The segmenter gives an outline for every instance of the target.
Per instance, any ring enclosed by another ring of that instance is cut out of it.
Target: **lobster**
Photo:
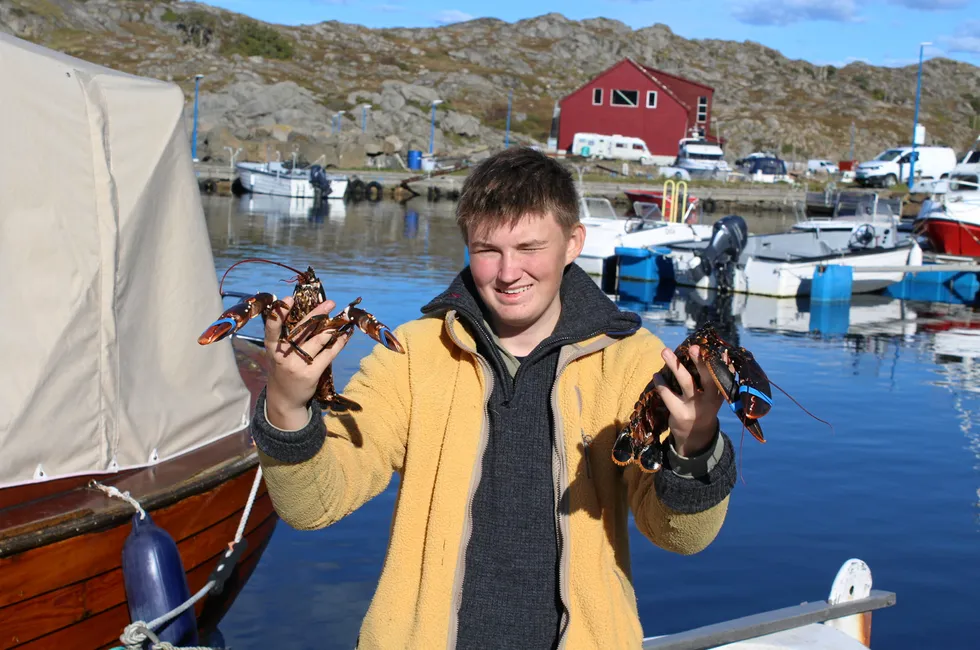
[[[283,315],[288,305],[271,293],[258,293],[246,297],[222,313],[198,338],[199,345],[207,345],[219,341],[243,328],[252,318],[261,315],[264,319],[282,320],[278,342],[288,345],[284,355],[294,351],[308,364],[312,364],[315,356],[303,350],[300,345],[324,332],[332,334],[325,347],[333,345],[340,337],[349,335],[356,327],[390,350],[404,355],[404,348],[388,327],[358,306],[362,299],[358,297],[335,316],[318,314],[303,320],[314,308],[326,301],[325,291],[311,266],[304,272],[281,263],[263,259],[249,258],[235,263],[227,269],[221,280],[220,289],[229,271],[240,264],[251,262],[268,263],[293,271],[297,275],[288,281],[295,282],[292,307]],[[333,379],[332,365],[328,365],[319,379],[314,397],[323,409],[335,412],[360,411],[362,407],[354,401],[336,392]]]
[[[726,343],[711,324],[705,324],[697,329],[675,349],[676,356],[690,374],[697,391],[703,390],[699,372],[689,353],[690,346],[698,345],[715,384],[745,428],[760,442],[766,442],[759,419],[768,413],[773,402],[768,377],[747,349]],[[652,473],[660,471],[663,464],[663,447],[662,436],[668,427],[669,411],[651,381],[639,398],[629,421],[617,437],[612,450],[612,461],[622,467],[636,462],[642,471]],[[676,393],[682,392],[677,380],[670,368],[664,367],[660,372],[666,385]]]

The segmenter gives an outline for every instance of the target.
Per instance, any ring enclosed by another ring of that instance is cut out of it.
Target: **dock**
[[[711,212],[724,214],[739,211],[773,211],[794,214],[805,203],[806,193],[804,189],[789,186],[743,185],[728,187],[688,185],[688,195],[705,201]],[[428,177],[422,172],[412,170],[406,171],[361,169],[351,170],[330,169],[329,173],[345,175],[362,180],[365,184],[373,181],[382,185],[384,197],[402,201],[418,196],[434,201],[456,198],[466,177],[465,169]],[[664,179],[652,179],[644,177],[617,177],[603,182],[585,181],[581,184],[583,193],[587,196],[605,198],[617,205],[624,206],[629,204],[623,191],[633,189],[663,190]],[[201,191],[210,194],[229,195],[234,192],[235,170],[225,164],[194,163]]]

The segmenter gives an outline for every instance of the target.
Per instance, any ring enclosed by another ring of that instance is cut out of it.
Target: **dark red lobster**
[[[677,357],[691,375],[697,390],[703,390],[698,370],[688,351],[690,346],[698,345],[712,377],[719,390],[749,432],[760,442],[766,442],[758,419],[767,414],[773,404],[768,378],[751,353],[744,348],[730,345],[723,340],[710,323],[700,327],[680,344],[675,351]],[[658,472],[663,466],[663,444],[660,439],[668,427],[669,412],[651,381],[638,400],[628,423],[618,435],[612,451],[612,460],[621,467],[636,462],[643,472]],[[681,390],[676,378],[669,368],[665,367],[659,371],[670,389],[678,394]]]
[[[341,336],[347,334],[356,327],[390,350],[403,354],[405,350],[389,329],[372,315],[356,306],[362,301],[359,296],[336,316],[316,315],[300,324],[304,317],[326,300],[325,292],[312,267],[303,272],[283,264],[269,260],[250,258],[234,263],[222,276],[220,289],[228,272],[239,264],[254,262],[273,264],[297,273],[289,282],[295,282],[292,307],[282,318],[286,304],[269,293],[258,293],[244,298],[221,314],[198,339],[199,344],[206,345],[218,341],[239,330],[252,318],[261,315],[265,318],[282,319],[279,341],[287,343],[289,347],[284,354],[294,351],[310,365],[314,359],[298,346],[324,332],[333,333],[327,344],[331,345]],[[320,402],[321,408],[335,412],[360,411],[362,406],[336,392],[333,381],[332,366],[328,366],[320,378],[314,397]]]

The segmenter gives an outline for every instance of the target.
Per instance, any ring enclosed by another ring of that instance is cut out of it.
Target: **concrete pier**
[[[778,211],[792,214],[806,199],[805,190],[784,185],[757,185],[746,184],[704,187],[689,183],[687,195],[704,200],[711,199],[716,214],[752,211]],[[627,200],[623,190],[633,189],[663,190],[663,179],[653,180],[642,178],[615,178],[605,182],[587,181],[582,183],[584,195],[607,198],[617,205],[627,205]],[[383,170],[349,170],[329,169],[330,173],[355,176],[367,183],[375,180],[383,186],[385,197],[404,200],[413,195],[400,185],[404,180],[419,176],[420,172]],[[410,184],[413,191],[423,198],[448,198],[454,196],[461,188],[466,176],[465,171],[453,174],[418,180]],[[196,163],[195,167],[202,191],[220,194],[231,194],[235,173],[228,165]],[[428,191],[429,187],[437,188],[438,192]]]

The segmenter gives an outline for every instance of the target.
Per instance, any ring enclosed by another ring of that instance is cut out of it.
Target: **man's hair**
[[[531,148],[508,148],[488,158],[475,167],[465,181],[456,209],[457,222],[465,241],[468,233],[483,234],[505,225],[515,226],[523,217],[553,215],[567,237],[579,220],[578,193],[573,179],[568,170],[555,160]]]

